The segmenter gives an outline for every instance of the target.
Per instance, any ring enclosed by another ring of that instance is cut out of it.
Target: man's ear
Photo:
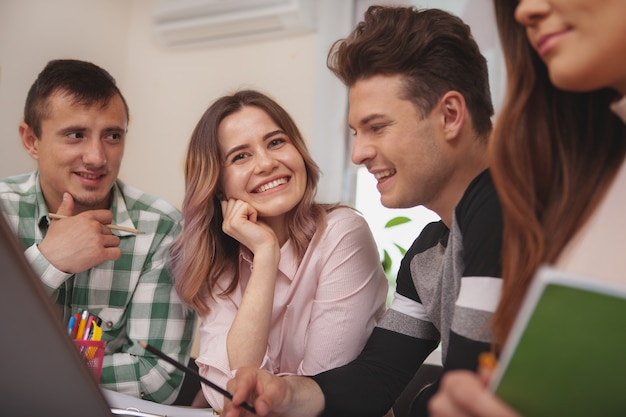
[[[22,143],[24,147],[28,153],[33,159],[38,160],[39,144],[39,140],[29,125],[24,122],[21,122],[18,128]]]
[[[444,130],[444,135],[447,140],[454,139],[460,134],[464,124],[466,115],[466,103],[462,94],[456,91],[452,90],[444,94],[440,100],[439,104],[441,108],[441,112],[443,116]]]

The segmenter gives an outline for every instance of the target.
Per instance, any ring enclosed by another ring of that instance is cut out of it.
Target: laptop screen
[[[113,416],[92,373],[83,361],[61,322],[60,313],[44,290],[42,285],[24,256],[24,248],[14,234],[4,216],[0,213],[0,335],[2,339],[0,346],[0,414],[8,416],[69,416],[88,415],[92,417]]]

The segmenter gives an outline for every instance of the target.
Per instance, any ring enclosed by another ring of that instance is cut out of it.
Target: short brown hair
[[[437,102],[447,91],[456,90],[464,96],[476,131],[481,137],[487,137],[492,129],[491,117],[494,113],[489,86],[487,64],[470,32],[470,28],[459,18],[439,9],[427,9],[419,10],[413,7],[370,6],[363,19],[349,36],[334,43],[327,58],[327,67],[350,88],[358,80],[378,75],[402,75],[405,80],[405,98],[413,102],[425,116],[429,113]]]
[[[63,93],[73,97],[76,104],[90,105],[99,104],[105,108],[113,96],[117,95],[121,98],[125,108],[127,122],[129,118],[129,112],[127,103],[116,84],[115,80],[107,71],[92,63],[78,60],[64,59],[50,61],[40,73],[28,92],[24,110],[24,121],[33,131],[38,138],[41,134],[41,121],[48,115],[48,99],[55,93]]]

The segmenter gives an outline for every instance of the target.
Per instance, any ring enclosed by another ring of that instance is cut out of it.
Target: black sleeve
[[[325,396],[325,409],[322,417],[380,417],[388,411],[429,353],[436,348],[436,342],[418,339],[380,328],[375,328],[362,352],[355,360],[344,366],[320,373],[313,378],[320,387]]]

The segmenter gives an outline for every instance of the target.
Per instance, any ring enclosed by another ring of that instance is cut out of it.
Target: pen
[[[67,329],[70,336],[73,337],[74,333],[75,326],[76,324],[76,320],[75,316],[72,315],[69,320],[68,323]]]
[[[113,224],[107,224],[106,227],[112,230],[124,231],[127,232],[135,234],[143,234],[144,232],[140,230],[126,227]],[[68,217],[68,216],[53,213],[49,213],[48,216],[51,219],[64,219]]]
[[[137,342],[145,349],[178,368],[188,374],[194,375],[199,378],[201,382],[228,398],[232,400],[233,396],[231,393],[212,382],[203,377],[196,371],[186,366],[171,358],[164,353],[143,341]],[[254,407],[246,402],[239,405],[245,409],[255,414],[257,413]]]
[[[93,328],[92,328],[95,319],[94,316],[90,315],[86,323],[82,339],[85,340],[90,340],[91,335]]]
[[[74,318],[74,321],[72,329],[71,338],[75,340],[76,336],[79,324],[80,318],[80,314],[78,313],[76,313],[71,316]]]

